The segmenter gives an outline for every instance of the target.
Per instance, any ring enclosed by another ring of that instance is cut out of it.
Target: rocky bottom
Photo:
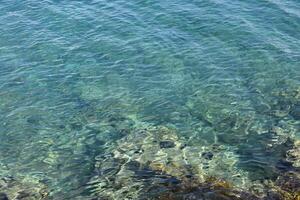
[[[7,176],[3,177],[0,177],[0,200],[44,200],[49,199],[49,194],[45,185],[36,180],[26,177],[20,178],[16,178],[12,176]]]
[[[179,138],[174,130],[164,127],[145,127],[147,128],[138,129],[121,140],[103,155],[97,157],[95,176],[90,181],[87,189],[93,199],[105,199],[109,200],[114,199],[160,199],[164,200],[173,199],[251,199],[273,199],[296,200],[300,199],[300,179],[298,167],[293,167],[288,171],[282,171],[277,173],[277,178],[268,180],[258,181],[251,180],[248,173],[238,168],[238,157],[234,152],[230,152],[230,148],[222,145],[213,145],[205,147],[192,146],[188,146]],[[288,152],[292,155],[287,157],[295,160],[299,154],[299,149],[295,142],[295,147]]]
[[[299,168],[300,144],[298,140],[294,141],[289,149],[282,158],[276,158],[280,162],[275,166],[269,166],[271,178],[258,180],[253,178],[251,173],[246,169],[241,168],[239,162],[239,156],[234,148],[223,144],[197,145],[197,141],[188,143],[186,139],[181,137],[174,129],[162,126],[153,126],[144,124],[134,128],[131,132],[116,142],[108,145],[106,151],[95,157],[95,170],[86,186],[85,193],[74,199],[107,200],[211,200],[277,200],[300,200],[300,172]],[[0,177],[0,200],[38,200],[51,199],[49,192],[45,184],[32,177],[24,176],[13,176],[7,175]]]

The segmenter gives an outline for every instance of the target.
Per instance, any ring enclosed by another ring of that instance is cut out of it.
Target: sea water
[[[71,1],[49,0],[45,1],[29,0],[18,1],[9,0],[0,2],[0,191],[10,199],[19,195],[19,199],[40,194],[41,198],[64,199],[191,199],[223,199],[225,195],[217,197],[211,195],[218,187],[247,192],[245,199],[253,195],[259,198],[270,198],[270,184],[282,189],[281,179],[292,173],[294,186],[287,189],[283,187],[282,191],[296,194],[299,185],[300,93],[300,2],[296,0],[243,0],[163,0],[99,0]],[[185,190],[186,178],[195,180],[194,190]],[[161,189],[151,193],[146,187],[150,185]],[[207,186],[208,182],[213,182],[213,186]],[[202,187],[207,189],[198,191]]]

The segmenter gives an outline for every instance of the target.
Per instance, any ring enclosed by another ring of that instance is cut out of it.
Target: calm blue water
[[[115,0],[111,1],[103,0],[69,1],[50,0],[44,1],[30,0],[16,1],[8,0],[0,3],[0,177],[14,176],[16,180],[28,180],[45,185],[52,199],[88,199],[92,196],[101,199],[113,199],[104,188],[94,195],[87,186],[99,172],[106,161],[97,157],[115,152],[125,139],[129,146],[143,141],[132,141],[130,135],[138,135],[138,130],[148,127],[166,127],[175,131],[180,143],[191,148],[184,153],[191,156],[189,166],[202,166],[203,160],[197,160],[200,155],[209,163],[201,168],[201,173],[228,181],[235,187],[249,191],[254,183],[258,185],[270,181],[275,181],[284,173],[297,170],[286,156],[300,136],[299,128],[300,116],[300,2],[296,0],[259,0],[255,1],[219,0],[160,0]],[[140,199],[147,194],[140,191],[139,197],[113,197],[117,199]],[[164,174],[169,174],[179,180],[182,175],[173,174],[167,170],[162,170]],[[213,146],[222,147],[218,155],[211,151]],[[238,170],[240,180],[230,180]],[[175,148],[165,143],[160,150]],[[125,183],[113,192],[122,191]],[[151,170],[160,173],[157,169],[150,166]],[[230,163],[231,170],[223,163]],[[260,195],[267,195],[262,189]],[[293,161],[299,162],[300,156]],[[7,189],[1,189],[9,195]],[[111,185],[117,186],[112,180]]]

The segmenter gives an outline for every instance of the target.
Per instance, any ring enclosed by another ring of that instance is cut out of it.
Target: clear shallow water
[[[15,176],[17,180],[25,178],[45,184],[53,199],[89,199],[92,195],[87,186],[99,172],[105,160],[97,158],[116,151],[122,143],[137,144],[143,140],[134,141],[130,136],[138,135],[140,128],[167,127],[175,131],[178,142],[192,148],[184,153],[190,156],[188,165],[201,167],[201,173],[228,181],[236,187],[248,190],[254,184],[276,180],[288,171],[298,171],[286,159],[287,152],[294,148],[293,143],[299,139],[300,99],[300,3],[296,1],[206,1],[82,1],[1,1],[0,8],[0,171],[1,176]],[[166,170],[162,171],[180,180],[182,175],[173,174]],[[211,151],[214,145],[222,149],[215,154]],[[230,178],[237,174],[243,178],[237,180]],[[105,193],[105,189],[97,193],[98,197]],[[161,170],[151,167],[155,174]],[[158,152],[166,148],[156,147]],[[211,158],[211,152],[218,161]],[[205,160],[209,163],[202,167]]]

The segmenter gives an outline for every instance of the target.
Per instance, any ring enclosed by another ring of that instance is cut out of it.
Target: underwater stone
[[[235,165],[237,158],[233,153],[228,155],[228,149],[219,148],[216,150],[215,146],[209,146],[205,147],[197,145],[191,146],[186,144],[184,140],[177,135],[176,131],[166,127],[161,126],[157,127],[148,125],[146,129],[142,127],[136,128],[129,134],[120,140],[114,147],[107,149],[111,156],[109,157],[97,156],[97,161],[95,167],[97,175],[88,183],[88,190],[97,197],[103,199],[144,199],[140,197],[147,194],[147,199],[178,199],[187,199],[183,196],[191,195],[190,190],[196,191],[195,195],[202,198],[204,193],[214,192],[221,188],[230,191],[234,183],[243,183],[243,188],[249,188],[251,184],[242,171],[236,169]],[[204,157],[210,158],[207,169],[203,169],[206,160]],[[214,179],[206,179],[215,175],[219,178]],[[162,142],[164,148],[160,147]],[[216,196],[221,198],[221,194]],[[155,197],[150,198],[150,194]],[[109,171],[104,170],[109,168]],[[235,176],[239,174],[242,176]]]
[[[294,146],[291,150],[287,151],[287,161],[291,162],[292,163],[294,167],[299,168],[300,166],[300,140],[296,140],[295,142],[294,140]]]
[[[1,189],[0,196],[0,200],[16,199],[17,200],[25,199],[30,200],[39,200],[48,199],[48,192],[45,185],[34,179],[30,177],[16,177],[6,176],[4,177],[0,177],[0,191]]]
[[[273,186],[273,190],[275,190],[277,194],[279,194],[281,198],[278,199],[289,200],[299,200],[300,198],[300,177],[298,173],[292,172],[288,172],[290,173],[282,174],[280,175],[275,182],[275,186]]]
[[[295,176],[281,175],[285,170],[279,170],[277,176],[272,176],[276,182],[273,182],[270,178],[270,184],[253,181],[249,176],[251,171],[244,171],[236,167],[240,158],[232,151],[230,147],[215,145],[208,146],[190,145],[192,144],[185,145],[185,141],[177,135],[175,131],[166,127],[150,127],[146,129],[135,129],[129,134],[118,142],[115,147],[109,150],[111,156],[97,159],[96,169],[98,176],[93,179],[90,183],[89,189],[93,195],[102,199],[187,199],[195,197],[198,199],[242,199],[265,200],[279,197],[279,200],[284,199],[289,200],[298,198],[299,177]],[[293,154],[293,159],[297,158],[296,153],[300,143],[295,142],[294,147],[289,154]],[[283,161],[285,163],[279,163],[278,168],[282,169],[283,165],[290,164]],[[291,147],[285,143],[286,149],[282,150],[283,154]],[[258,136],[259,141],[265,138],[268,134]],[[161,148],[161,142],[164,147],[172,146],[172,148]],[[108,173],[104,172],[104,169],[110,169]],[[180,148],[184,145],[186,148]],[[263,170],[264,175],[267,172]],[[172,143],[164,143],[167,141]],[[144,194],[146,197],[142,198]]]
[[[300,192],[300,179],[299,175],[298,175],[294,173],[287,173],[278,177],[276,181],[276,184],[282,188],[280,189],[286,190],[284,191],[295,192]]]
[[[162,141],[159,143],[161,149],[162,148],[171,148],[175,147],[175,143],[171,141]]]

